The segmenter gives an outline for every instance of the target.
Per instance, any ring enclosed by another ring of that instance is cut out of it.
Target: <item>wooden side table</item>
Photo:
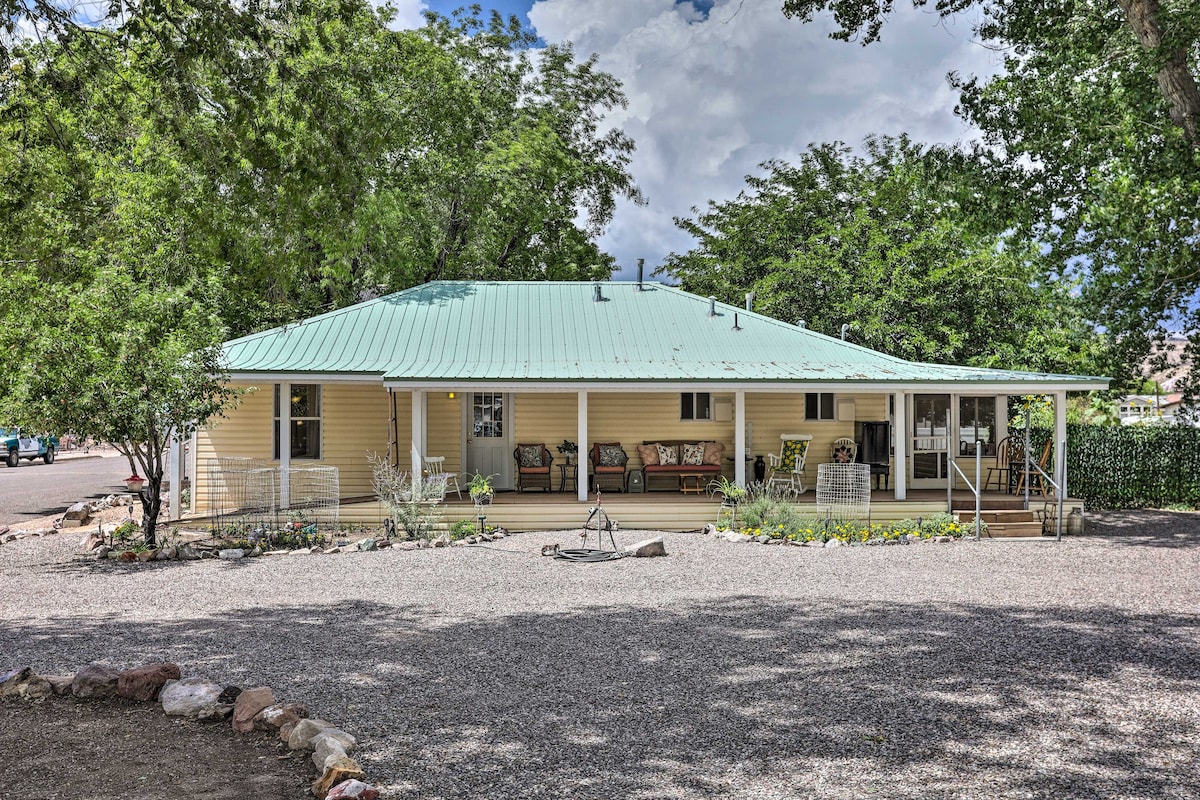
[[[578,489],[578,463],[572,463],[570,464],[562,463],[557,465],[560,472],[560,477],[559,492],[566,492],[568,480],[572,485],[572,490]]]
[[[703,491],[703,481],[706,476],[705,473],[679,473],[680,488],[680,492],[684,494],[701,494]]]

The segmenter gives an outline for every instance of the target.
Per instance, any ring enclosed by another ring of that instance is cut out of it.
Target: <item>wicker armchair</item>
[[[618,441],[611,443],[594,443],[591,450],[591,458],[593,477],[593,485],[597,490],[610,489],[624,492],[626,488],[625,477],[628,456]]]
[[[551,467],[553,458],[543,442],[534,444],[518,444],[513,453],[517,469],[517,492],[530,488],[541,488],[548,492],[552,491]]]

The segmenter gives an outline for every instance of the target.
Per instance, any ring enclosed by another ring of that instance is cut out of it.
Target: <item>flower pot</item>
[[[144,485],[145,481],[143,480],[126,480],[125,484],[129,492],[139,492]]]

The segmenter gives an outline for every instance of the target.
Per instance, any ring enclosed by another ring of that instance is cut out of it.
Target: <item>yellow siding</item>
[[[208,460],[218,457],[238,457],[271,460],[273,455],[273,384],[260,385],[232,384],[233,388],[244,391],[236,408],[228,412],[227,417],[213,421],[197,432],[196,473],[194,477],[193,508],[203,514],[209,509]]]
[[[424,455],[446,457],[445,470],[452,473],[462,473],[462,427],[463,409],[467,392],[456,392],[456,398],[449,398],[447,392],[428,392],[426,396],[426,419],[427,451]],[[405,418],[410,422],[402,428],[406,431],[411,431],[411,415]]]
[[[575,441],[577,437],[577,413],[578,405],[576,393],[527,393],[516,395],[514,399],[514,443],[529,443],[544,442],[555,459],[555,463],[562,463],[562,457],[555,448],[565,440]],[[597,395],[589,395],[589,407]]]
[[[338,383],[322,385],[322,430],[321,459],[317,461],[293,459],[293,467],[314,464],[338,467],[341,497],[355,497],[373,494],[371,467],[367,455],[374,452],[385,458],[388,449],[390,409],[388,392],[380,385]]]

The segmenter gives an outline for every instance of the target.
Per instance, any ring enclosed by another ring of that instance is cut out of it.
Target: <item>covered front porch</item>
[[[476,508],[465,493],[460,500],[452,492],[441,506],[444,523],[452,523],[464,519],[476,521],[481,513],[486,517],[486,524],[501,526],[511,531],[558,530],[582,527],[596,501],[594,494],[585,502],[563,493],[499,492],[489,506]],[[602,493],[600,500],[607,514],[625,529],[670,530],[696,530],[716,521],[721,507],[721,499],[707,494],[685,495],[673,493],[630,494]],[[1044,508],[1046,500],[1036,494],[1031,498],[1028,516],[1015,513],[1023,509],[1024,497],[990,490],[981,496],[984,518],[996,529],[995,535],[1037,535],[1040,528],[1040,514],[1053,512]],[[872,491],[870,516],[872,522],[886,522],[927,516],[948,511],[948,502],[946,490],[909,490],[908,499],[897,501],[891,491]],[[343,502],[340,519],[347,524],[382,525],[388,514],[382,503],[368,497]],[[965,519],[972,519],[975,499],[971,491],[955,490],[952,499],[953,510]],[[810,491],[795,500],[799,510],[816,518],[822,516],[815,503],[815,493]],[[999,510],[1012,513],[1012,522],[995,523],[989,516]],[[1034,523],[1008,530],[1007,524]]]

